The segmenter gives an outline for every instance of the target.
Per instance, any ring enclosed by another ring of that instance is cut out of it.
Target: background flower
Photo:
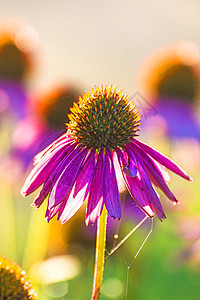
[[[20,300],[31,299],[37,299],[37,295],[35,291],[32,287],[30,282],[26,274],[19,265],[5,258],[1,257],[0,258],[0,279],[1,277],[0,284],[0,295],[2,299]]]

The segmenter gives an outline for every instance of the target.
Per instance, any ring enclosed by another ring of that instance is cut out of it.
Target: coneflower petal
[[[143,178],[140,175],[139,168],[137,174],[135,177],[131,177],[127,175],[123,171],[123,167],[120,156],[118,156],[118,158],[122,171],[123,176],[128,190],[131,195],[140,208],[149,216],[152,217],[154,217],[154,213],[152,207],[149,194],[148,193],[146,190],[146,185]],[[119,153],[118,151],[117,155]]]
[[[179,166],[171,160],[164,155],[162,154],[158,151],[144,143],[138,140],[134,139],[132,141],[138,145],[141,149],[147,153],[153,158],[161,164],[165,166],[165,167],[173,172],[178,175],[190,181],[192,180],[192,178],[188,176],[184,170]]]
[[[51,170],[55,168],[57,166],[64,156],[66,156],[71,153],[75,146],[72,144],[67,142],[67,146],[64,142],[62,145],[58,147],[54,153],[50,154],[44,159],[39,162],[33,169],[27,178],[22,188],[21,193],[24,197],[31,193],[39,187],[44,181],[48,176]]]
[[[119,193],[124,193],[122,192],[126,191],[126,187],[122,173],[120,165],[118,159],[117,154],[116,152],[112,152],[112,157],[115,170],[115,173],[118,187]]]
[[[53,189],[51,190],[49,198],[49,202],[50,208],[54,206],[57,206],[64,198],[70,190],[74,183],[79,173],[82,164],[86,156],[89,149],[88,148],[82,149],[80,147],[80,151],[77,154],[72,157],[70,161],[64,169],[56,181],[53,185]]]
[[[93,223],[97,220],[101,213],[103,206],[103,193],[102,188],[103,168],[103,151],[102,147],[99,153],[95,170],[89,195],[87,207],[86,216],[86,225],[88,225],[90,221],[91,222]]]
[[[45,219],[48,223],[60,210],[60,208],[61,210],[64,202],[62,202],[57,205],[58,206],[52,207],[50,210],[47,206],[46,214],[45,215]]]
[[[49,170],[50,176],[47,177],[44,182],[43,186],[41,190],[31,205],[32,206],[37,208],[41,207],[40,206],[43,202],[50,192],[52,188],[55,178],[58,174],[60,174],[60,166],[62,159],[65,155],[65,151],[63,151],[57,159],[52,165],[52,168]],[[72,152],[67,156],[65,157],[65,161],[66,163],[66,159],[70,160],[73,153]],[[61,162],[59,163],[57,165],[57,162]],[[55,166],[56,163],[56,168]]]
[[[42,204],[48,195],[49,193],[49,191],[40,191],[36,198],[34,200],[31,204],[32,208],[33,207],[39,208]]]
[[[93,149],[89,154],[87,158],[80,171],[75,183],[70,192],[69,196],[66,197],[66,203],[67,204],[63,205],[64,209],[59,211],[58,218],[63,223],[70,219],[76,212],[81,206],[85,200],[89,192],[95,169],[95,149]]]
[[[41,159],[42,159],[51,152],[54,152],[52,151],[56,150],[57,146],[60,146],[64,141],[64,144],[71,143],[73,140],[70,138],[66,139],[66,133],[65,133],[56,140],[53,142],[43,150],[37,154],[35,156],[33,160],[35,166]]]
[[[116,218],[117,216],[119,220],[121,217],[121,207],[118,188],[115,173],[114,164],[113,164],[111,152],[109,148],[107,148],[104,155],[103,160],[103,197],[104,203],[110,216]]]
[[[145,190],[148,194],[150,197],[151,206],[154,212],[160,219],[161,220],[165,218],[166,218],[163,208],[161,204],[157,193],[153,187],[150,180],[147,170],[143,162],[141,156],[136,153],[135,152],[135,156],[138,162],[138,166],[141,179],[141,182],[142,180],[145,187]]]
[[[137,167],[135,159],[133,154],[132,154],[130,150],[128,154],[127,152],[129,151],[122,151],[120,148],[116,147],[116,151],[122,167],[123,171],[127,176],[134,177],[137,175]]]
[[[142,150],[141,148],[136,145],[132,145],[137,152],[138,152],[144,163],[149,173],[150,178],[152,178],[154,184],[160,188],[166,195],[169,199],[176,203],[178,202],[176,198],[169,188],[165,181],[165,178],[164,178],[162,173],[151,157],[143,151]]]

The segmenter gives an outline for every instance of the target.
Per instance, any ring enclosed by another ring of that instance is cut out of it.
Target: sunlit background
[[[173,175],[169,184],[181,204],[174,207],[161,193],[161,201],[168,217],[164,222],[147,220],[115,253],[106,258],[102,295],[101,300],[132,300],[170,300],[198,299],[200,288],[200,115],[200,29],[199,20],[200,2],[194,0],[164,1],[153,0],[99,1],[46,1],[7,1],[1,4],[0,15],[0,227],[0,255],[16,261],[27,273],[41,300],[65,299],[74,300],[88,300],[91,296],[94,258],[95,236],[96,226],[86,227],[84,223],[85,206],[64,226],[54,219],[48,224],[44,220],[46,203],[37,211],[30,206],[36,194],[24,199],[20,196],[20,190],[27,175],[31,168],[34,155],[45,147],[64,132],[69,108],[83,91],[101,83],[117,85],[135,102],[142,116],[141,139],[164,153],[181,165],[194,180],[191,184]],[[107,250],[110,251],[144,216],[130,200],[125,190],[121,195],[123,214],[121,222],[108,220],[108,235]],[[133,259],[153,226],[153,230],[138,256]]]

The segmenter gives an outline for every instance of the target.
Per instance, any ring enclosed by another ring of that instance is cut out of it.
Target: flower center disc
[[[136,108],[132,102],[128,102],[129,97],[126,95],[122,95],[122,91],[116,91],[117,87],[116,86],[113,90],[111,85],[109,88],[101,86],[100,88],[96,86],[92,90],[91,95],[87,90],[83,95],[83,97],[79,97],[79,102],[73,104],[75,105],[71,108],[71,112],[68,116],[70,121],[67,125],[70,133],[80,144],[91,147],[95,146],[96,148],[105,147],[115,148],[117,146],[122,146],[130,141],[133,137],[137,135],[138,127],[140,124],[140,117]]]

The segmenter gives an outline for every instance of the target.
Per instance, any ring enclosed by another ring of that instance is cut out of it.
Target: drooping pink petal
[[[144,151],[161,164],[165,166],[168,169],[180,176],[186,179],[191,181],[193,179],[187,175],[183,169],[176,164],[171,160],[164,155],[162,154],[158,151],[144,143],[138,140],[134,139],[133,138],[132,142],[135,143]]]
[[[45,154],[49,152],[49,151],[53,146],[54,144],[55,146],[55,143],[59,142],[59,141],[64,139],[64,135],[62,135],[62,136],[57,139],[57,140],[53,142],[48,146],[44,149],[35,155],[33,161],[34,161],[34,165],[36,165]]]
[[[109,148],[107,148],[104,155],[103,160],[103,197],[104,203],[109,214],[112,217],[120,219],[121,217],[121,207],[119,193],[116,179],[114,165],[112,160],[112,156]]]
[[[56,140],[53,142],[43,150],[37,154],[35,156],[33,160],[35,166],[42,158],[43,158],[55,149],[56,149],[56,147],[61,145],[63,143],[71,143],[72,141],[73,140],[69,138],[69,140],[66,136],[66,133],[65,133]]]
[[[89,224],[90,221],[93,225],[95,223],[100,216],[102,212],[103,206],[103,195],[99,200],[95,207],[93,208],[88,216],[85,221],[87,227]]]
[[[63,209],[62,208],[63,203],[61,201],[61,203],[54,207],[53,206],[50,210],[47,206],[47,208],[45,216],[45,220],[48,222],[61,210],[59,209]]]
[[[49,174],[50,174],[46,180],[44,182],[43,188],[45,188],[45,186],[49,186],[50,184],[54,185],[62,173],[63,171],[68,165],[71,161],[80,151],[81,147],[78,146],[78,144],[74,144],[77,146],[73,148],[74,149],[67,154],[69,155],[64,156],[60,162],[60,163],[56,165],[57,166],[53,168]]]
[[[103,150],[102,147],[99,153],[96,165],[95,171],[92,182],[89,195],[87,207],[86,216],[86,224],[87,226],[90,222],[94,223],[99,217],[102,211],[103,205],[103,193],[102,188],[103,168]]]
[[[124,149],[125,151],[128,155],[128,165],[125,169],[124,167],[124,171],[128,176],[135,177],[137,174],[137,169],[138,171],[137,165],[136,158],[135,160],[134,154],[130,147],[124,146]]]
[[[65,151],[63,151],[54,162],[53,164],[52,162],[52,166],[49,170],[49,174],[50,174],[44,181],[43,187],[31,205],[32,206],[37,208],[41,207],[40,206],[43,202],[50,192],[52,188],[53,182],[55,181],[55,177],[62,172],[62,167],[60,170],[60,165],[62,165],[64,160],[66,164],[67,164],[67,160],[69,162],[73,153],[71,150],[71,152],[68,156],[67,155],[63,161],[62,159],[63,159],[65,155]],[[74,151],[76,151],[75,149]]]
[[[63,151],[60,155],[57,160],[56,159],[49,170],[49,175],[44,181],[43,187],[39,193],[36,198],[31,205],[34,207],[38,208],[43,202],[50,192],[52,188],[55,181],[55,177],[57,179],[60,175],[62,172],[64,167],[70,162],[72,157],[76,154],[79,149],[77,147],[76,149],[72,149],[72,150],[69,154],[65,156],[65,152]],[[47,208],[50,210],[50,207]]]
[[[121,165],[124,173],[127,175],[131,177],[135,177],[137,173],[137,167],[135,159],[133,154],[132,154],[130,150],[128,154],[125,152],[127,152],[126,150],[124,151],[117,147],[116,150],[118,157],[120,160]]]
[[[44,191],[48,189],[50,193],[48,201],[48,210],[50,211],[53,206],[57,206],[58,204],[59,203],[55,203],[55,200],[53,196],[51,198],[51,193],[53,186],[55,189],[55,185],[57,181],[61,175],[63,171],[70,163],[74,158],[79,153],[81,148],[78,146],[70,152],[67,156],[63,158],[61,162],[55,167],[53,171],[45,181],[43,187]]]
[[[143,181],[145,186],[146,186],[146,190],[150,197],[150,199],[154,213],[162,220],[162,219],[166,218],[163,208],[161,204],[157,193],[153,187],[150,180],[147,170],[139,154],[135,153],[135,156],[138,162],[139,167],[140,171],[140,175]]]
[[[163,177],[166,183],[170,182],[170,175],[168,171],[165,166],[162,165],[157,161],[151,157],[151,158],[153,161],[155,163],[162,174]]]
[[[141,148],[134,144],[134,146],[132,143],[132,146],[140,156],[144,163],[149,173],[150,178],[152,178],[154,184],[160,188],[166,195],[169,199],[176,203],[178,202],[176,198],[169,188],[165,181],[165,178],[164,178],[162,173],[151,157],[143,151],[142,150]]]
[[[58,215],[58,219],[60,219],[61,223],[64,223],[72,217],[78,210],[82,205],[86,198],[89,192],[95,169],[95,149],[92,149],[92,150],[89,154],[86,160],[83,164],[80,170],[79,174],[73,187],[69,194],[69,196],[67,195],[65,204],[63,203],[64,208],[60,210]]]
[[[56,167],[59,163],[64,155],[66,155],[70,154],[73,150],[75,146],[75,144],[74,143],[70,143],[66,145],[64,142],[62,145],[57,148],[55,152],[50,154],[40,161],[33,169],[27,178],[22,188],[21,193],[24,197],[31,193],[39,187],[44,181],[48,176],[51,169]]]
[[[119,152],[117,152],[118,158],[122,171],[123,176],[128,190],[129,190],[129,192],[132,197],[138,205],[148,216],[153,217],[154,215],[153,209],[151,204],[151,200],[149,195],[147,191],[146,190],[146,185],[143,178],[140,175],[140,166],[138,166],[138,171],[136,176],[135,177],[131,177],[127,175],[123,171],[123,166]]]
[[[75,152],[74,155],[66,166],[65,168],[62,168],[62,172],[55,180],[53,184],[53,187],[50,193],[49,199],[49,203],[50,207],[49,208],[56,206],[61,202],[70,190],[74,183],[79,173],[82,164],[87,154],[89,149],[87,148],[82,149],[84,148],[79,147],[79,151],[78,151],[75,156]]]
[[[34,200],[31,204],[32,208],[33,207],[39,208],[42,204],[48,195],[49,193],[49,191],[40,191],[36,198]]]
[[[126,191],[126,187],[122,173],[119,163],[116,152],[114,152],[116,151],[112,152],[112,157],[115,170],[116,177],[119,193],[122,193]]]

